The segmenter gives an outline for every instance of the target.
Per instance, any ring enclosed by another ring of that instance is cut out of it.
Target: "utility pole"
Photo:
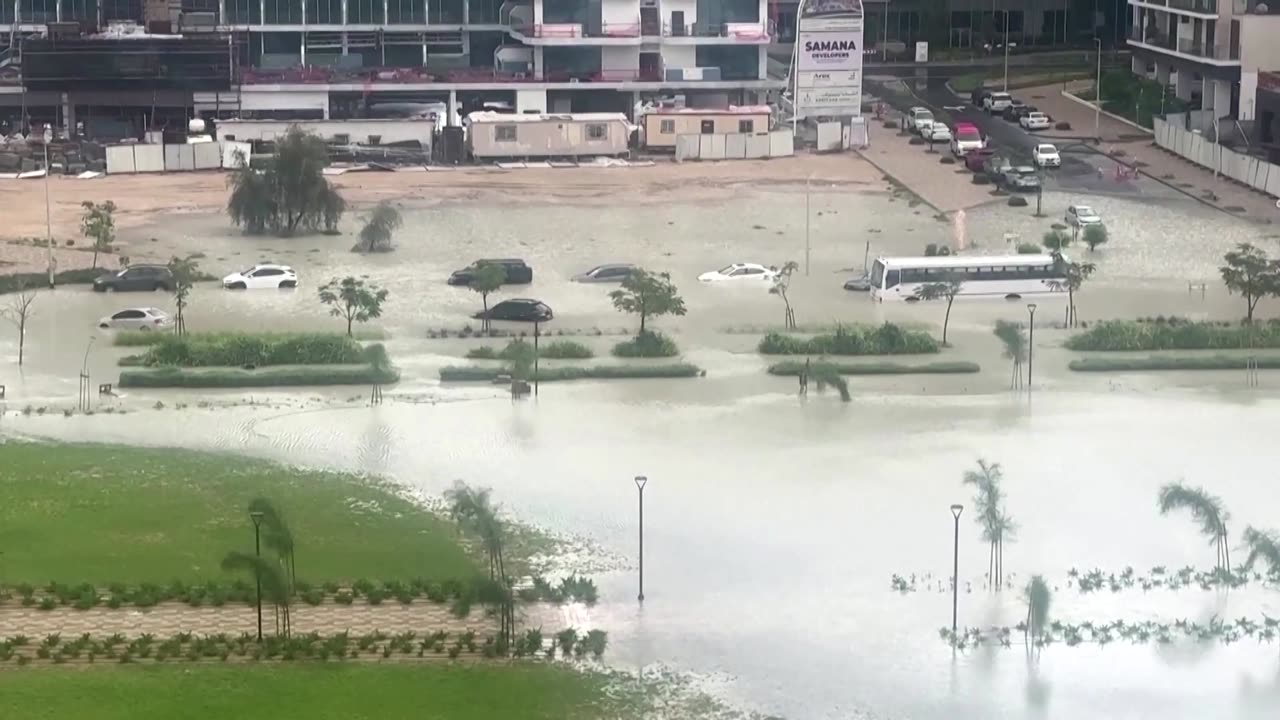
[[[806,209],[805,228],[805,275],[809,277],[810,271],[810,256],[811,244],[810,240],[811,216],[811,184],[812,174],[806,180],[806,184],[805,205]]]
[[[1095,97],[1095,138],[1099,145],[1101,141],[1100,130],[1100,116],[1102,100],[1101,91],[1102,63],[1102,52],[1101,39],[1096,37],[1094,39],[1097,49],[1097,71]]]
[[[49,146],[53,138],[52,125],[46,124],[43,132],[44,150],[44,160],[45,170],[44,185],[46,205],[46,211],[48,282],[51,289],[55,287],[55,263],[51,222],[51,213],[50,190],[49,185],[51,172]]]

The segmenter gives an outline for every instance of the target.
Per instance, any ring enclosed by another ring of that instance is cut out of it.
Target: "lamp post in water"
[[[639,539],[639,584],[638,601],[644,602],[644,554],[643,533],[644,529],[643,522],[643,491],[647,481],[647,476],[636,476],[634,480],[638,490],[639,528],[638,541]]]
[[[952,504],[950,509],[954,519],[953,569],[953,616],[952,620],[953,642],[957,631],[958,603],[958,549],[959,527],[959,519],[964,507],[960,504]]]
[[[1027,384],[1029,393],[1032,387],[1033,365],[1034,345],[1034,314],[1037,307],[1035,303],[1029,303],[1027,307],[1029,314],[1029,329],[1028,352],[1028,373]]]
[[[49,148],[54,136],[51,124],[46,124],[43,131],[44,165],[45,169],[44,182],[46,214],[48,281],[51,290],[55,285],[55,264],[52,231],[51,226],[51,208],[49,182],[49,177],[51,173]]]
[[[259,643],[262,642],[262,614],[261,591],[261,578],[259,568],[255,566],[256,594],[257,622],[257,638]],[[260,523],[263,517],[263,513],[259,511],[250,512],[250,516],[254,524],[255,532],[255,556],[260,560]]]

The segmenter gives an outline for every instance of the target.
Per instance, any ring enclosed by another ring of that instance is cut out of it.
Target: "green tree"
[[[1280,264],[1270,259],[1263,250],[1249,243],[1239,243],[1235,249],[1224,254],[1225,264],[1220,267],[1220,272],[1229,293],[1239,294],[1245,299],[1247,308],[1246,323],[1252,323],[1255,309],[1260,299],[1266,296],[1280,294]]]
[[[1217,549],[1216,567],[1220,570],[1230,571],[1230,561],[1227,523],[1229,515],[1220,498],[1212,495],[1202,488],[1193,488],[1180,483],[1164,484],[1159,490],[1158,505],[1161,515],[1165,515],[1175,510],[1186,510],[1201,525],[1201,531]]]
[[[185,333],[185,311],[189,303],[190,293],[195,281],[201,276],[195,254],[182,258],[175,256],[170,260],[168,266],[174,279],[173,291],[175,296],[176,314],[174,329],[175,333],[180,335]]]
[[[490,293],[496,292],[506,281],[506,270],[502,266],[492,263],[482,263],[478,264],[474,270],[472,279],[469,286],[472,291],[481,294],[484,312],[482,322],[482,331],[489,332],[491,328],[491,322],[488,316],[489,308],[487,300]]]
[[[926,301],[940,299],[946,299],[946,309],[942,337],[942,343],[946,345],[950,314],[954,300],[963,287],[963,281],[956,277],[944,277],[941,281],[925,284],[917,292],[917,297]]]
[[[819,362],[811,365],[808,369],[809,378],[814,382],[819,391],[829,388],[836,390],[843,402],[851,402],[851,397],[847,380],[841,375],[836,367],[832,364]]]
[[[1265,531],[1248,526],[1242,537],[1245,546],[1249,551],[1244,564],[1246,568],[1252,568],[1260,559],[1268,565],[1270,575],[1280,575],[1280,535],[1274,531]]]
[[[1024,591],[1024,600],[1027,606],[1027,615],[1024,628],[1024,638],[1029,636],[1032,643],[1038,643],[1042,637],[1049,624],[1049,615],[1052,596],[1048,584],[1042,576],[1037,574],[1032,576]]]
[[[1082,237],[1083,241],[1092,253],[1098,246],[1109,242],[1109,234],[1105,226],[1099,223],[1088,224],[1084,229]]]
[[[277,559],[236,551],[226,553],[221,563],[221,567],[224,572],[247,572],[261,584],[263,597],[274,606],[278,618],[283,618],[283,624],[277,621],[277,633],[288,637],[291,631],[290,616],[291,593],[286,570]]]
[[[789,301],[788,293],[790,284],[794,273],[799,267],[795,261],[787,261],[779,271],[774,280],[774,284],[770,292],[781,297],[785,305],[784,324],[785,329],[791,330],[797,327],[794,311]]]
[[[14,324],[19,334],[19,343],[18,366],[23,366],[25,347],[25,332],[28,322],[34,315],[32,306],[37,297],[37,292],[26,288],[24,283],[19,281],[16,292],[11,295],[9,306],[0,311],[0,317],[4,317]]]
[[[115,232],[114,213],[117,208],[113,201],[108,200],[102,203],[87,201],[80,203],[84,209],[81,219],[81,234],[93,240],[93,256],[92,267],[96,270],[99,252],[109,252],[115,239]]]
[[[498,514],[500,509],[491,502],[491,490],[487,488],[474,488],[458,480],[445,494],[451,516],[460,529],[473,533],[481,539],[489,560],[489,582],[477,583],[477,599],[488,604],[499,604],[501,612],[500,636],[504,648],[508,646],[514,631],[514,607],[510,582],[505,570],[504,546],[506,531]]]
[[[256,513],[260,514],[260,526],[262,533],[263,544],[276,553],[282,565],[287,566],[290,585],[296,583],[295,543],[292,532],[281,511],[269,499],[258,497],[250,502],[248,509],[251,516]]]
[[[300,232],[314,232],[322,228],[332,232],[346,208],[345,201],[322,173],[329,161],[327,144],[317,136],[293,127],[277,142],[274,153],[262,169],[252,168],[245,162],[229,176],[228,183],[231,188],[227,209],[232,221],[249,234],[273,233],[284,237]]]
[[[1074,302],[1074,297],[1096,270],[1096,266],[1092,263],[1080,263],[1068,261],[1059,250],[1052,253],[1056,267],[1061,269],[1062,273],[1061,279],[1050,281],[1048,285],[1051,290],[1060,292],[1064,290],[1068,293],[1068,302],[1065,311],[1065,324],[1069,327],[1075,327],[1077,321],[1076,306]]]
[[[1070,245],[1072,241],[1072,237],[1062,230],[1055,228],[1044,233],[1041,244],[1050,251],[1059,253]]]
[[[389,292],[363,280],[350,276],[339,281],[336,277],[318,289],[320,302],[330,306],[330,315],[345,319],[348,337],[352,335],[352,322],[364,322],[381,316],[382,306],[388,296]]]
[[[977,492],[974,498],[976,514],[975,520],[982,529],[983,539],[989,543],[989,567],[988,574],[993,588],[1000,589],[1003,583],[1003,541],[1015,539],[1016,526],[1011,517],[1006,513],[1003,505],[1002,470],[999,463],[988,463],[982,459],[978,459],[978,470],[965,472],[962,479],[963,484],[975,486]]]
[[[609,295],[615,308],[622,312],[639,315],[640,321],[639,334],[645,333],[647,319],[664,315],[682,316],[687,313],[683,299],[678,295],[676,286],[672,282],[668,272],[654,273],[641,269],[636,269],[623,281],[619,290],[612,291]]]
[[[365,219],[365,224],[360,231],[359,235],[360,241],[353,249],[358,252],[386,252],[392,249],[391,240],[395,231],[402,227],[403,220],[398,210],[387,201],[378,203]]]
[[[1011,390],[1022,386],[1022,367],[1027,357],[1028,341],[1021,324],[1005,320],[997,320],[993,333],[999,338],[1004,347],[1003,356],[1012,361]]]

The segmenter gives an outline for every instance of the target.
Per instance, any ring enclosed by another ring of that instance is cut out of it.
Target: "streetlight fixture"
[[[52,125],[46,124],[43,131],[44,164],[45,168],[44,184],[46,207],[46,213],[48,280],[51,290],[55,285],[55,265],[51,224],[51,209],[49,179],[51,173],[49,147],[53,139]]]
[[[1101,141],[1100,130],[1100,116],[1102,100],[1101,93],[1102,61],[1102,51],[1101,38],[1095,37],[1094,40],[1096,46],[1097,56],[1097,72],[1095,98],[1095,138],[1100,145]]]
[[[1027,385],[1029,393],[1032,387],[1034,344],[1034,316],[1037,306],[1035,303],[1029,303],[1027,307],[1029,314],[1029,329],[1028,352],[1028,372]]]
[[[262,642],[263,637],[262,626],[261,580],[259,569],[255,565],[256,595],[257,621],[257,636],[258,642]],[[260,524],[264,514],[260,511],[252,511],[250,516],[254,524],[255,532],[255,556],[260,560]]]
[[[963,511],[963,505],[959,504],[952,504],[950,509],[954,519],[953,569],[953,617],[952,621],[953,641],[954,642],[957,630],[958,606],[958,550],[959,528],[959,519]]]
[[[634,479],[638,492],[639,526],[639,584],[638,601],[644,602],[644,554],[643,533],[644,529],[643,520],[643,491],[647,481],[647,476],[636,476]]]

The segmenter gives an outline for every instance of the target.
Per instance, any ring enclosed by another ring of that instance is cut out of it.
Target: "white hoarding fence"
[[[1153,119],[1154,136],[1157,145],[1192,162],[1215,171],[1227,177],[1273,197],[1280,197],[1280,167],[1251,156],[1239,153],[1219,144],[1211,142],[1201,134],[1183,129],[1186,119],[1180,115],[1169,115],[1168,121],[1158,118]]]
[[[677,161],[692,160],[711,160],[762,159],[793,156],[794,152],[793,134],[790,128],[784,128],[765,134],[681,134],[676,137],[675,157]]]
[[[796,117],[831,116],[858,116],[861,112],[863,56],[863,20],[860,0],[804,0],[800,9],[793,67]]]

